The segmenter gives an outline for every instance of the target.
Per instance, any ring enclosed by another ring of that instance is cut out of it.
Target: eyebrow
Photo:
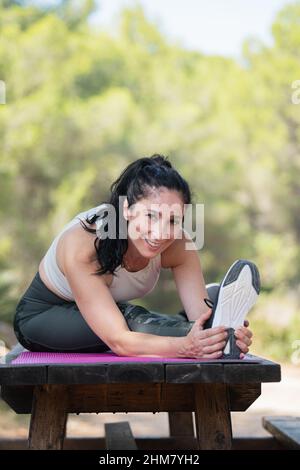
[[[161,212],[156,211],[151,209],[147,209],[148,212],[151,212],[157,215],[157,213],[160,217],[161,216]],[[177,215],[173,216],[175,215],[171,215],[170,220],[173,219],[181,219],[181,216]]]

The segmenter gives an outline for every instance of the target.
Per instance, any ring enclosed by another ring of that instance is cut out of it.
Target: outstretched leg
[[[155,334],[161,336],[173,336],[177,337],[182,336],[186,336],[192,328],[194,321],[189,321],[187,316],[184,310],[175,315],[158,313],[154,311],[149,311],[143,307],[127,303],[117,303],[117,304],[124,316],[128,325],[131,330],[151,334]],[[216,300],[219,289],[219,284],[210,284],[206,286],[209,297],[213,302]]]

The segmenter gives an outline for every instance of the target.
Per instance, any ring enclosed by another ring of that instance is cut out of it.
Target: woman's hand
[[[196,320],[192,328],[186,337],[182,348],[178,353],[178,357],[203,358],[218,358],[222,356],[228,335],[225,326],[221,326],[204,330],[203,329],[203,325],[210,316],[212,311],[210,308],[206,313],[201,316],[198,320]]]
[[[236,342],[237,346],[241,349],[242,353],[240,354],[240,358],[243,359],[245,355],[249,351],[249,347],[252,343],[251,337],[252,338],[253,337],[253,333],[248,328],[249,324],[248,320],[244,320],[244,326],[240,326],[240,327],[236,329],[234,334],[236,338]]]

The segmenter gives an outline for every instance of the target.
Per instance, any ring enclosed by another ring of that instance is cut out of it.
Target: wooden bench
[[[286,448],[298,450],[300,449],[300,417],[278,416],[271,416],[262,418],[263,427],[269,432]]]
[[[143,449],[232,449],[231,411],[245,411],[261,395],[261,382],[280,382],[280,365],[262,358],[251,356],[260,363],[228,362],[156,362],[136,362],[73,364],[13,364],[9,362],[0,365],[1,398],[17,413],[30,413],[31,417],[28,442],[28,449],[62,449],[66,440],[66,424],[68,413],[117,412],[169,412],[170,438],[143,440]],[[114,430],[111,425],[108,429],[107,445],[114,445],[109,436]],[[123,427],[123,434],[129,443],[128,427]],[[195,436],[193,414],[195,418]]]

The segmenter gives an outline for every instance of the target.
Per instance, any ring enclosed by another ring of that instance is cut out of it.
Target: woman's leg
[[[149,311],[143,307],[134,305],[127,303],[117,303],[125,318],[129,327],[132,331],[136,331],[163,336],[186,336],[194,324],[194,321],[189,321],[184,309],[175,315],[157,313],[159,312]],[[209,298],[214,302],[216,301],[220,285],[216,283],[206,285]]]
[[[84,319],[75,302],[68,302],[55,295],[45,285],[37,273],[31,284],[18,304],[14,323],[15,333],[20,343],[27,349],[32,351],[81,352],[102,352],[110,349],[94,332],[93,332]],[[150,311],[140,306],[128,303],[116,302],[126,321],[130,330],[163,336],[186,336],[192,327],[194,322],[181,315],[169,315]],[[209,292],[212,300],[213,294]]]
[[[209,299],[214,303],[216,302],[218,295],[219,290],[220,288],[220,284],[216,283],[213,283],[206,285],[206,287],[208,294]],[[174,316],[177,317],[181,316],[184,320],[188,321],[187,315],[186,314],[184,310],[183,310]]]
[[[130,330],[134,331],[162,336],[173,336],[175,337],[186,336],[192,327],[194,323],[193,321],[188,321],[187,317],[185,318],[178,315],[164,314],[148,310],[141,306],[128,303],[124,304],[118,302],[117,304],[125,319]]]
[[[49,290],[42,281],[38,272],[17,306],[14,324],[15,333],[20,343],[27,349],[34,351],[78,352],[101,352],[109,350],[108,346],[93,332],[84,319],[75,302],[69,302],[62,299]]]
[[[91,329],[86,322],[78,309],[77,304],[68,305],[55,305],[29,319],[20,326],[15,329],[16,335],[20,343],[27,349],[34,351],[78,352],[103,352],[110,349]]]

